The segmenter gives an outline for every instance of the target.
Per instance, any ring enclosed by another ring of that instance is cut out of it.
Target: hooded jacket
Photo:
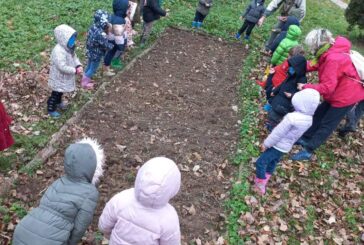
[[[196,10],[203,15],[206,16],[208,15],[211,7],[213,3],[213,0],[199,0],[199,4],[198,2],[197,8]]]
[[[163,157],[156,157],[145,163],[139,170],[136,179],[134,188],[123,191],[113,197],[106,205],[99,220],[99,229],[104,233],[106,237],[110,237],[109,245],[181,245],[179,218],[173,206],[168,203],[179,191],[181,179],[181,175],[175,163],[170,159]]]
[[[320,94],[316,90],[310,89],[305,89],[295,94],[292,99],[292,103],[294,107],[295,111],[286,115],[282,121],[277,125],[263,143],[266,148],[270,148],[273,147],[278,150],[284,153],[289,152],[292,148],[294,144],[312,125],[313,115],[319,104],[320,100]]]
[[[61,92],[71,92],[75,90],[75,82],[76,68],[81,65],[81,64],[75,52],[67,47],[68,42],[72,36],[77,35],[76,31],[71,27],[67,25],[63,24],[54,28],[54,33],[57,44],[53,49],[51,55],[51,60],[50,73],[48,83],[49,87],[54,91]]]
[[[300,22],[302,21],[305,16],[306,12],[306,0],[272,0],[269,4],[265,11],[264,16],[269,16],[274,13],[277,9],[281,8],[281,15],[284,16],[294,16],[298,18]]]
[[[245,13],[242,14],[242,17],[246,19],[248,21],[253,23],[257,23],[259,19],[263,16],[264,10],[265,12],[264,1],[262,0],[252,0],[245,12]]]
[[[279,34],[270,45],[269,45],[266,47],[270,50],[273,54],[281,42],[283,40],[286,38],[289,27],[292,25],[300,26],[300,22],[299,21],[296,17],[292,16],[288,16],[290,17],[287,17],[287,21],[285,22],[284,23]]]
[[[6,111],[3,105],[0,100],[0,151],[4,150],[4,149],[8,148],[14,144],[14,141],[10,131],[9,127],[12,121],[12,119],[11,117],[7,115]]]
[[[364,98],[364,88],[360,82],[359,84],[360,78],[353,64],[349,55],[351,44],[348,39],[339,36],[335,40],[333,46],[320,56],[318,65],[314,67],[309,66],[307,70],[311,71],[318,70],[319,80],[319,84],[308,84],[303,87],[306,88],[311,88],[317,90],[330,105],[337,108],[340,108],[352,105],[363,100]]]
[[[13,238],[13,245],[76,245],[81,239],[93,218],[94,211],[96,207],[99,195],[98,191],[95,186],[103,172],[102,167],[104,163],[104,156],[103,151],[97,143],[90,139],[85,139],[71,145],[66,149],[64,163],[65,175],[54,182],[47,190],[40,201],[39,207],[35,208],[26,215],[16,227]]]
[[[297,86],[298,83],[307,83],[306,72],[306,66],[307,62],[304,56],[300,55],[296,55],[289,59],[288,60],[289,67],[292,67],[295,71],[293,75],[289,75],[284,82],[273,90],[273,94],[275,95],[272,99],[271,103],[272,109],[277,113],[283,116],[290,112],[294,109],[291,102],[291,98],[288,98],[285,94],[285,92],[289,93],[294,94],[298,91]]]
[[[158,0],[144,0],[143,13],[143,18],[144,22],[148,23],[156,20],[160,19],[160,16],[166,16],[166,11],[162,9],[160,5]]]
[[[125,31],[126,21],[125,17],[126,19],[129,4],[129,0],[114,0],[113,3],[113,11],[114,13],[111,17],[112,31],[113,32],[109,34],[108,39],[112,41],[114,41],[117,46],[119,51],[123,51],[127,42],[127,35]]]
[[[295,25],[291,25],[289,28],[285,39],[282,40],[277,48],[273,54],[271,61],[272,65],[278,65],[282,63],[287,59],[290,49],[298,45],[300,45],[299,44],[298,40],[302,33],[300,27],[299,27]]]
[[[106,54],[107,51],[112,49],[114,45],[108,41],[107,36],[105,30],[109,24],[109,15],[106,11],[102,10],[96,10],[94,17],[94,24],[90,28],[87,35],[86,48],[86,54],[89,60],[94,61],[100,61],[102,57]]]

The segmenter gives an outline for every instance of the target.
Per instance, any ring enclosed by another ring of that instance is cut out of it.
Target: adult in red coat
[[[12,136],[10,132],[9,126],[11,123],[12,119],[8,116],[2,103],[0,101],[0,151],[4,150],[4,149],[8,148],[14,144],[14,141]]]
[[[294,160],[309,160],[314,152],[321,144],[325,143],[328,138],[335,130],[349,110],[358,102],[364,100],[364,88],[360,82],[359,76],[353,64],[349,55],[351,44],[349,40],[343,37],[339,36],[335,39],[332,38],[332,34],[327,30],[323,29],[318,29],[310,32],[307,36],[305,42],[316,55],[316,57],[311,64],[308,64],[309,71],[317,70],[319,77],[319,84],[299,84],[299,89],[311,88],[317,90],[322,96],[324,100],[317,109],[313,118],[313,123],[311,127],[303,136],[298,143],[305,148],[291,158]]]

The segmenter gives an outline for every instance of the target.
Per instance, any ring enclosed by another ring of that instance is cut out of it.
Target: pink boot
[[[265,178],[264,182],[266,186],[267,184],[268,183],[270,178],[271,178],[271,174],[266,173],[266,180]]]
[[[82,78],[81,83],[81,85],[83,89],[87,89],[88,90],[93,89],[94,85],[91,81],[91,79],[84,75]]]
[[[266,190],[266,186],[267,180],[265,179],[260,179],[256,177],[255,180],[254,191],[258,194],[262,196],[265,194]]]

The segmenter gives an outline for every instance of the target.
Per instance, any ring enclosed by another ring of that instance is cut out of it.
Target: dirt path
[[[229,165],[227,160],[235,152],[238,133],[238,116],[232,107],[237,104],[239,76],[245,52],[239,44],[228,44],[213,38],[188,32],[170,29],[160,39],[155,47],[145,56],[137,61],[134,67],[115,79],[107,88],[105,94],[96,99],[92,105],[88,107],[84,116],[68,132],[60,143],[61,149],[57,155],[48,161],[36,178],[31,179],[22,175],[15,196],[27,202],[38,201],[40,191],[63,172],[62,161],[63,149],[67,144],[84,135],[97,138],[105,148],[107,156],[107,168],[100,187],[101,197],[96,215],[93,230],[97,229],[96,223],[104,205],[114,194],[133,185],[137,168],[144,162],[152,157],[163,155],[176,161],[182,172],[182,188],[179,194],[172,202],[180,216],[183,240],[187,242],[197,237],[204,241],[216,240],[222,233],[221,229],[224,225],[223,212],[223,204],[226,197],[231,177],[237,169]]]

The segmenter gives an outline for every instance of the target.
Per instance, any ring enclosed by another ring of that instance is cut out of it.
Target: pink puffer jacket
[[[106,204],[99,221],[99,229],[104,233],[106,237],[110,237],[110,245],[181,245],[179,218],[176,211],[173,206],[168,203],[178,192],[180,187],[181,177],[180,171],[174,162],[168,158],[160,157],[151,159],[147,162],[139,169],[135,183],[135,187],[121,192],[117,194]]]

